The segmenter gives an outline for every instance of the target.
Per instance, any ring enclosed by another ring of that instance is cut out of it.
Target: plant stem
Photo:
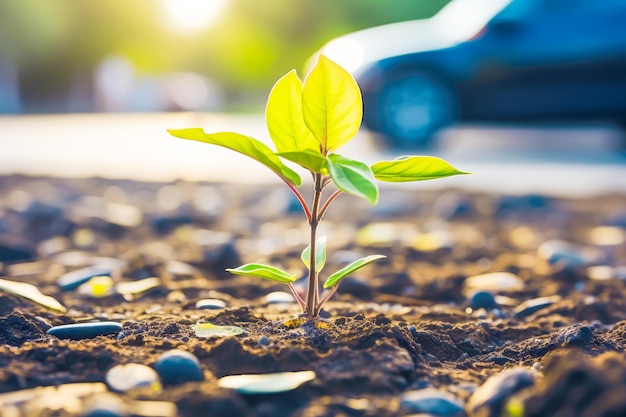
[[[328,209],[330,205],[342,192],[341,190],[337,190],[332,194],[330,195],[319,211],[319,219],[321,220],[325,214]]]
[[[319,213],[322,188],[322,175],[317,173],[314,176],[314,192],[312,209],[309,221],[310,227],[310,251],[309,266],[308,287],[306,299],[306,309],[305,313],[308,318],[316,318],[317,303],[319,299],[318,288],[318,272],[316,266],[316,241],[317,227],[319,223]]]
[[[305,301],[302,298],[295,287],[293,283],[288,283],[288,285],[291,291],[299,305],[302,310],[304,311],[306,307]]]

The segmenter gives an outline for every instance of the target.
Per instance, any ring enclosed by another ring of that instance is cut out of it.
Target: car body
[[[432,18],[385,25],[345,35],[326,44],[320,51],[352,72],[364,93],[364,126],[386,136],[389,144],[399,146],[416,146],[425,144],[438,129],[454,121],[558,121],[598,119],[626,122],[626,0],[453,0]]]

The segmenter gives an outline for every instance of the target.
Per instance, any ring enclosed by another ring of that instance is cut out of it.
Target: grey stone
[[[94,322],[92,323],[82,323],[63,325],[53,327],[48,330],[47,333],[61,339],[70,339],[77,340],[91,338],[102,335],[117,334],[122,330],[122,325],[116,322]]]

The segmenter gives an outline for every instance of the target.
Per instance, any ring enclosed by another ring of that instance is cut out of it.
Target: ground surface
[[[308,235],[296,201],[282,188],[190,183],[163,184],[105,180],[55,180],[12,176],[0,178],[0,279],[31,283],[66,306],[68,312],[58,313],[20,297],[0,292],[0,393],[0,411],[9,416],[124,415],[235,416],[399,416],[412,414],[498,416],[507,400],[510,415],[543,416],[626,416],[626,212],[624,195],[607,195],[591,199],[559,199],[542,196],[502,196],[445,191],[384,191],[380,205],[372,209],[362,202],[344,195],[330,211],[321,232],[329,237],[329,259],[325,271],[333,271],[361,256],[378,253],[388,258],[348,277],[325,308],[326,326],[288,326],[284,323],[299,313],[296,303],[271,304],[267,293],[288,290],[280,283],[227,274],[223,269],[250,262],[270,263],[301,275],[305,271],[298,257]],[[118,364],[137,363],[154,367],[161,353],[178,348],[192,353],[199,359],[204,381],[164,385],[161,390],[145,387],[115,394],[97,383],[79,392],[19,391],[42,386],[104,382],[108,370]],[[97,298],[80,290],[61,290],[58,280],[64,273],[91,265],[109,265],[115,283],[158,277],[159,286],[133,296],[116,293]],[[218,386],[218,379],[230,374],[314,370],[317,378],[295,390],[279,394],[245,395]],[[45,332],[54,325],[111,320],[124,326],[119,334],[78,340],[61,340]],[[238,326],[247,332],[237,336],[198,338],[191,327],[198,322]],[[197,310],[196,301],[207,298],[224,300],[226,309]],[[489,393],[485,381],[497,375],[514,375]],[[94,410],[104,403],[119,405],[111,414],[97,414]],[[473,309],[467,306],[476,290],[484,294],[473,298]]]

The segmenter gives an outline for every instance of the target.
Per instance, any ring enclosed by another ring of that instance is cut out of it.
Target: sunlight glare
[[[189,34],[195,33],[207,28],[218,21],[224,8],[227,4],[229,0],[162,0],[163,11],[166,23],[168,26],[177,31]]]
[[[344,37],[333,40],[323,48],[323,52],[326,56],[340,65],[349,71],[353,71],[360,67],[364,59],[364,50],[361,44],[357,41],[350,38]]]

